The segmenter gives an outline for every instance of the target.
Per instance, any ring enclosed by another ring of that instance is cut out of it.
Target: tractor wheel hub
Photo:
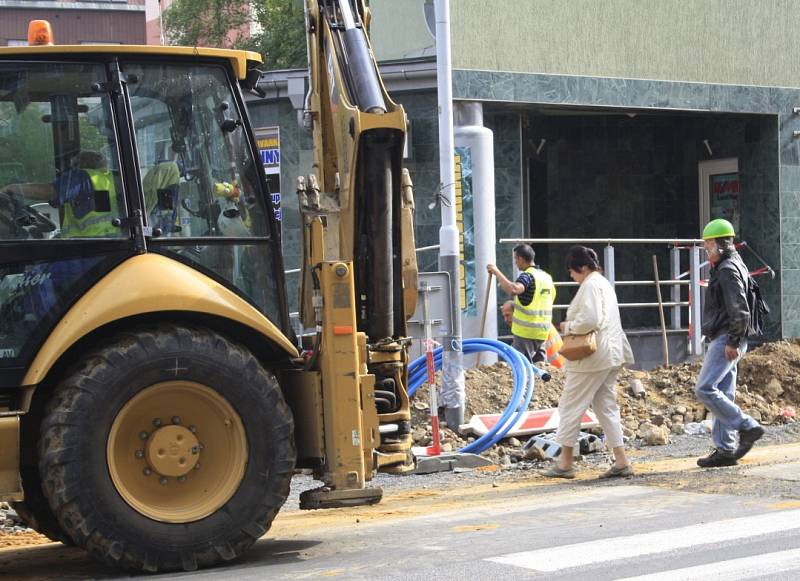
[[[198,450],[199,440],[189,429],[179,425],[169,425],[159,428],[151,434],[146,444],[145,453],[148,465],[154,469],[158,474],[169,477],[177,477],[185,475],[192,470],[199,458]]]

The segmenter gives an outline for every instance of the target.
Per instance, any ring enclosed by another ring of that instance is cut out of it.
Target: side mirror
[[[266,97],[266,92],[257,86],[262,74],[262,71],[256,68],[250,68],[247,73],[246,78],[240,81],[240,85],[249,92],[253,93],[262,98]]]

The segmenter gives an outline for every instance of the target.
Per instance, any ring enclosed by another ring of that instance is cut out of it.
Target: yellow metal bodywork
[[[208,314],[238,322],[258,332],[292,357],[298,356],[296,347],[276,326],[250,304],[222,285],[188,266],[160,255],[149,253],[130,258],[109,273],[78,300],[58,324],[40,349],[23,380],[23,385],[35,385],[43,380],[52,366],[74,343],[94,330],[118,320],[148,313],[176,311]]]
[[[418,269],[413,218],[415,208],[413,192],[413,184],[408,170],[404,168],[401,176],[402,194],[401,227],[402,246],[401,252],[403,287],[404,312],[412,316],[416,309],[418,294]]]
[[[295,430],[295,440],[298,460],[312,458],[317,459],[325,457],[325,442],[321,378],[319,371],[311,371],[296,369],[281,369],[279,373],[279,383],[284,388],[283,392],[287,402],[292,411],[297,426],[303,428]]]
[[[0,501],[6,502],[23,500],[23,494],[19,472],[20,450],[20,419],[18,415],[0,417],[0,466]]]
[[[169,381],[153,385],[143,390],[124,405],[115,418],[110,431],[106,451],[109,473],[116,489],[125,502],[144,516],[160,522],[187,523],[205,518],[220,509],[235,493],[244,477],[248,456],[248,446],[245,429],[239,416],[227,400],[214,390],[195,382],[183,381]]]
[[[308,2],[309,17],[316,22],[316,28],[308,34],[310,62],[311,76],[310,111],[312,117],[315,160],[313,170],[319,181],[321,192],[335,192],[338,178],[338,194],[341,210],[338,216],[328,216],[327,236],[333,237],[339,250],[338,256],[328,256],[329,260],[353,260],[353,250],[355,226],[355,212],[353,194],[356,184],[357,154],[361,140],[367,132],[393,130],[401,134],[406,133],[406,116],[403,107],[393,102],[378,76],[387,110],[384,114],[363,113],[352,103],[344,89],[345,81],[336,59],[330,57],[335,51],[332,45],[332,35],[327,23],[320,13],[318,2]],[[358,4],[363,8],[363,3],[359,0]]]
[[[321,359],[321,370],[327,468],[323,480],[336,490],[363,488],[365,480],[372,478],[372,450],[379,445],[378,419],[373,398],[374,376],[367,373],[365,354],[359,348],[359,335],[356,328],[354,285],[351,265],[341,262],[320,264],[319,274],[323,300],[326,305],[323,314],[322,346],[326,353]]]
[[[261,54],[249,51],[196,47],[174,47],[139,45],[53,45],[51,46],[32,46],[4,47],[0,48],[0,58],[11,56],[36,56],[51,55],[55,58],[59,57],[92,54],[115,56],[150,56],[211,58],[224,59],[230,62],[238,79],[244,79],[247,75],[248,61],[262,63]]]
[[[337,262],[352,270],[361,236],[356,216],[365,203],[359,196],[374,195],[369,189],[377,185],[367,182],[365,164],[372,161],[368,147],[375,142],[389,151],[385,159],[400,190],[401,200],[395,216],[401,240],[397,258],[402,261],[400,277],[395,277],[394,284],[402,287],[402,305],[395,304],[408,318],[415,310],[417,290],[417,270],[413,226],[413,196],[411,178],[402,171],[402,148],[407,128],[406,111],[389,97],[378,72],[377,77],[386,111],[365,112],[358,107],[348,91],[345,49],[337,44],[339,31],[333,30],[317,0],[306,0],[310,78],[311,82],[309,104],[314,146],[314,167],[308,182],[298,183],[304,220],[301,302],[301,316],[305,326],[320,325],[319,368],[321,381],[326,456],[324,480],[335,494],[358,496],[358,490],[378,467],[402,471],[413,468],[410,456],[411,436],[398,428],[410,424],[409,402],[406,391],[408,358],[402,339],[406,329],[397,327],[392,337],[368,337],[357,331],[357,303],[352,301],[349,310],[332,307],[332,297],[341,296],[335,289],[339,284],[333,273]],[[377,382],[391,379],[397,387],[397,410],[378,414],[375,402]],[[350,4],[367,25],[369,13],[363,0]],[[336,336],[333,330],[336,325],[353,326],[354,337]],[[378,426],[394,426],[399,435],[381,435]],[[311,271],[316,271],[317,281],[312,280]],[[360,440],[360,458],[355,441]],[[396,289],[381,289],[391,294]],[[352,323],[337,323],[346,319]]]

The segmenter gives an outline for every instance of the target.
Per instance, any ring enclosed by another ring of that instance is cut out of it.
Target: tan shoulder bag
[[[586,358],[596,352],[597,346],[596,331],[591,331],[590,333],[581,335],[567,335],[563,337],[563,345],[559,352],[566,360],[574,361]]]

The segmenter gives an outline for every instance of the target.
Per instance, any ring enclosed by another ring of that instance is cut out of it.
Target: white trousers
[[[597,417],[606,436],[606,445],[611,448],[624,445],[620,419],[620,412],[616,397],[616,379],[620,369],[616,367],[606,370],[587,373],[567,371],[565,387],[559,401],[558,409],[560,418],[555,440],[562,446],[575,447],[582,417],[590,405]]]

